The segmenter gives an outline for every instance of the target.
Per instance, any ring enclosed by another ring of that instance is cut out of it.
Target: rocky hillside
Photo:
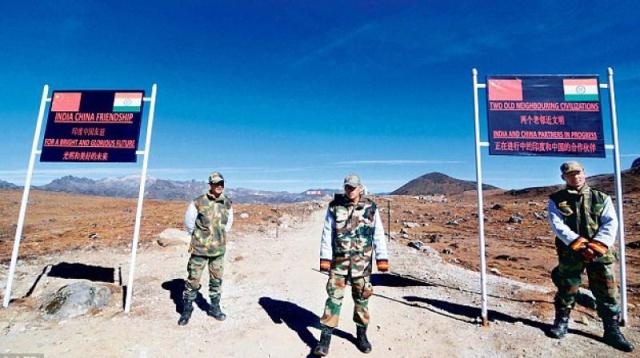
[[[391,195],[428,195],[439,194],[450,195],[459,194],[465,191],[476,189],[476,182],[457,179],[438,172],[432,172],[412,180],[406,184],[392,192]],[[493,185],[483,184],[483,190],[500,189],[494,186]]]
[[[623,186],[623,194],[640,191],[640,166],[637,166],[630,169],[622,171],[621,175]],[[565,185],[553,185],[555,186],[535,187],[508,191],[504,194],[521,197],[533,197],[541,195],[547,196],[563,187]],[[587,177],[587,182],[590,186],[611,194],[615,192],[614,182],[614,178],[613,174],[602,174],[593,176]]]

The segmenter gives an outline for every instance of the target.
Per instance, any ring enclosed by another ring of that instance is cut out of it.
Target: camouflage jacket
[[[614,244],[618,226],[617,217],[611,199],[607,194],[584,185],[580,191],[568,188],[558,191],[550,196],[548,208],[550,224],[558,239],[566,245],[569,245],[580,236],[590,240],[596,240],[610,247]]]
[[[208,193],[195,198],[191,203],[185,215],[185,224],[191,235],[191,240],[189,252],[194,255],[210,257],[218,256],[224,254],[226,249],[227,232],[230,230],[233,219],[233,211],[231,207],[231,200],[222,193],[217,199]]]
[[[375,203],[367,198],[363,198],[357,203],[352,203],[343,195],[337,195],[329,205],[325,219],[324,229],[322,234],[320,259],[331,260],[331,272],[341,275],[349,275],[355,278],[371,275],[372,269],[373,252],[377,260],[388,259],[387,246],[381,219]]]

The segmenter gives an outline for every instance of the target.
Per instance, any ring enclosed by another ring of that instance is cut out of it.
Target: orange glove
[[[608,249],[608,247],[604,244],[595,240],[590,242],[587,245],[588,248],[593,251],[593,253],[597,256],[601,256],[607,253]]]
[[[324,259],[320,259],[320,271],[327,272],[329,272],[331,268],[331,260]]]
[[[577,239],[572,242],[569,246],[573,251],[579,252],[587,248],[587,244],[590,242],[588,240],[582,237],[578,237]]]
[[[378,271],[383,272],[387,272],[389,269],[389,264],[387,259],[382,259],[380,260],[376,260],[377,267]]]

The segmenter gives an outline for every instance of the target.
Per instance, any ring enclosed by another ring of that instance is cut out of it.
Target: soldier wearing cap
[[[210,304],[207,314],[222,322],[227,316],[221,311],[220,304],[222,278],[224,270],[224,256],[226,249],[227,233],[230,232],[233,221],[233,210],[231,206],[231,201],[224,193],[224,178],[219,172],[213,172],[208,179],[210,188],[208,192],[194,199],[189,205],[185,214],[185,225],[191,235],[191,241],[189,251],[191,255],[187,267],[188,277],[183,294],[183,303],[184,307],[178,322],[179,325],[187,325],[193,310],[193,303],[201,286],[200,282],[203,270],[208,267],[209,273],[209,288]]]
[[[328,354],[332,331],[338,324],[341,307],[347,281],[351,284],[354,307],[353,319],[357,325],[357,348],[367,354],[372,348],[366,334],[369,321],[368,300],[373,292],[370,281],[374,252],[378,270],[383,272],[389,270],[387,246],[381,219],[375,203],[370,199],[363,196],[364,187],[359,177],[352,174],[344,178],[344,194],[337,194],[329,205],[325,218],[320,250],[320,270],[330,273],[326,288],[328,294],[323,315],[320,320],[322,327],[320,341],[313,351],[314,355],[323,356]]]
[[[558,290],[554,300],[556,315],[553,326],[548,333],[552,338],[563,338],[567,333],[570,313],[575,304],[582,273],[586,269],[589,280],[589,286],[596,300],[598,315],[602,318],[604,327],[604,342],[622,351],[631,352],[635,347],[625,339],[619,328],[620,314],[620,306],[617,299],[618,291],[614,275],[613,264],[616,259],[613,247],[617,232],[618,222],[611,198],[607,194],[591,188],[586,184],[584,169],[580,162],[568,161],[561,165],[561,178],[567,183],[565,188],[551,195],[548,205],[549,222],[556,236],[555,243],[560,264],[552,270],[552,279]]]

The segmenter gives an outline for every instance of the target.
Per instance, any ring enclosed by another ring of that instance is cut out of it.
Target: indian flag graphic
[[[113,112],[140,112],[141,107],[142,103],[143,93],[139,92],[116,92],[114,97],[113,108]]]
[[[598,101],[599,99],[598,83],[596,78],[589,78],[585,79],[563,79],[563,85],[565,101],[569,102],[592,101]]]

